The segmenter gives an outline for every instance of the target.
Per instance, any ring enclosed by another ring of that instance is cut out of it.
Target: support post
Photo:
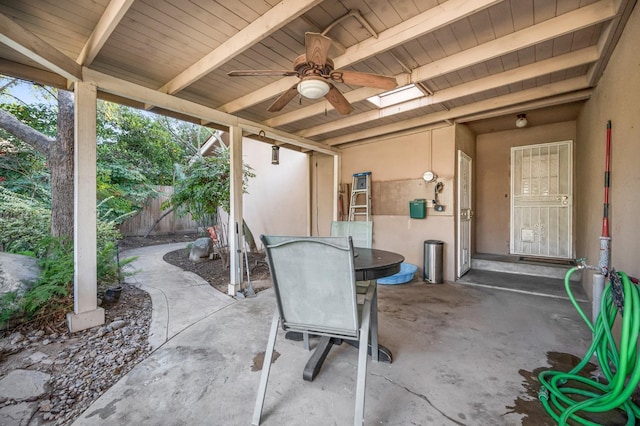
[[[96,85],[76,81],[74,91],[74,237],[74,312],[67,315],[67,323],[71,333],[104,324],[105,320],[104,309],[97,307],[97,239],[96,226],[97,218],[96,195],[96,130],[97,92]]]
[[[340,156],[336,154],[333,157],[333,207],[332,220],[337,222],[338,218],[338,200],[339,194],[340,172]]]
[[[244,239],[243,228],[243,208],[242,199],[243,195],[242,186],[242,129],[237,126],[230,126],[229,130],[230,136],[230,184],[229,245],[230,267],[230,283],[228,287],[228,294],[234,297],[241,288],[242,276],[242,248]]]

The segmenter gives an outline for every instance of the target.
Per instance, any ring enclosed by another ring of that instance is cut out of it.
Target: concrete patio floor
[[[379,286],[379,313],[380,341],[394,353],[393,364],[369,362],[366,393],[365,424],[404,425],[489,425],[554,424],[541,409],[528,384],[534,370],[549,366],[550,354],[571,354],[581,358],[590,343],[591,335],[568,300],[455,284],[432,285],[417,280],[405,285]],[[250,425],[260,373],[256,367],[266,346],[268,331],[275,304],[273,290],[265,290],[253,298],[223,303],[205,315],[195,315],[191,324],[185,324],[156,349],[153,354],[137,366],[85,411],[74,425]],[[345,344],[333,348],[317,378],[312,382],[302,381],[302,370],[311,353],[304,350],[301,342],[287,341],[280,332],[276,344],[277,357],[271,371],[262,421],[263,425],[344,425],[353,423],[357,350]],[[154,262],[155,295],[164,294],[163,285],[183,294],[181,304],[189,303],[188,286],[181,288],[179,282],[160,282],[162,264]],[[199,299],[209,289],[198,288]],[[146,286],[137,276],[141,288]],[[169,318],[173,310],[168,303]]]

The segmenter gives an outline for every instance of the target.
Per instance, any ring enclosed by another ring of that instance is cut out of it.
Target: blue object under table
[[[378,284],[387,285],[391,285],[402,284],[410,282],[414,277],[414,275],[417,270],[417,266],[412,264],[402,262],[400,266],[400,272],[388,277],[378,279],[377,282]]]

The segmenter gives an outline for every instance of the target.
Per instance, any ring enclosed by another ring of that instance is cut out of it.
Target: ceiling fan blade
[[[338,112],[343,115],[347,115],[353,111],[353,108],[347,100],[335,86],[331,85],[329,92],[324,96]]]
[[[397,82],[395,77],[351,71],[337,70],[339,71],[333,71],[330,75],[331,80],[351,85],[355,85],[376,88],[387,90],[391,90],[397,87]]]
[[[298,72],[289,70],[237,70],[226,73],[229,76],[288,76],[298,76]]]
[[[272,112],[277,112],[283,109],[298,93],[297,88],[297,84],[290,88],[274,101],[267,109],[267,111]]]
[[[319,33],[307,32],[305,34],[306,60],[308,61],[321,66],[325,64],[327,60],[327,54],[332,42],[331,39]]]

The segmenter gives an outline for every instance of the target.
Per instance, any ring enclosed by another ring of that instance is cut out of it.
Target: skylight
[[[366,99],[375,105],[379,108],[383,108],[400,103],[419,98],[425,96],[421,90],[413,84],[410,84]]]

